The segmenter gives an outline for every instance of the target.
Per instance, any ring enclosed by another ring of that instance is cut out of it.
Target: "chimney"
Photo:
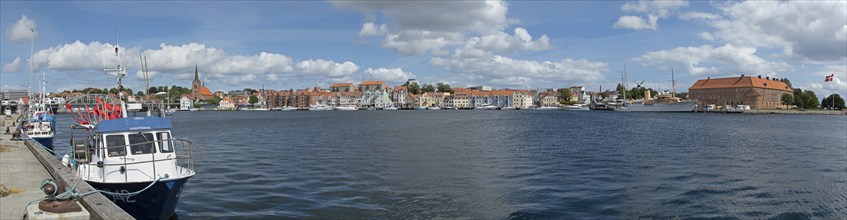
[[[766,77],[766,80],[770,80],[770,77]]]
[[[761,79],[762,78],[761,75],[758,75],[758,78]]]
[[[741,77],[744,77],[746,75],[742,74],[741,73]]]
[[[651,94],[650,90],[645,90],[644,99],[645,100],[649,100],[651,98]]]

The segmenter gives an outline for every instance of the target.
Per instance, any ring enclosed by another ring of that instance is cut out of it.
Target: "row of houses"
[[[380,109],[392,107],[404,109],[427,108],[435,107],[446,108],[468,109],[488,106],[522,108],[530,108],[538,106],[559,106],[559,93],[552,90],[519,90],[507,89],[495,90],[483,87],[467,88],[455,88],[452,93],[448,92],[426,92],[419,94],[409,93],[407,85],[390,87],[382,81],[364,81],[357,86],[352,83],[342,83],[332,84],[327,90],[319,87],[295,90],[270,91],[256,92],[260,99],[266,101],[268,108],[277,108],[290,107],[303,109],[316,106],[337,107],[353,107],[361,109]],[[572,92],[572,100],[578,102],[588,102],[588,96],[583,87],[573,87]]]

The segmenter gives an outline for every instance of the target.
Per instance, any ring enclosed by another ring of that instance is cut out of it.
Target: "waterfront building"
[[[491,91],[494,89],[490,86],[475,86],[477,87],[472,87],[469,89],[480,91]]]
[[[426,92],[422,94],[421,94],[419,99],[420,105],[418,105],[425,108],[434,107],[442,107],[443,105],[444,99],[445,97],[450,95],[450,93],[432,92]]]
[[[528,109],[532,107],[533,105],[533,97],[530,91],[526,90],[515,90],[515,95],[513,99],[513,103],[514,103],[513,107],[520,109]]]
[[[353,86],[353,83],[335,83],[330,86],[330,92],[353,92],[357,89]]]
[[[559,93],[555,91],[548,91],[544,92],[539,93],[539,106],[542,107],[556,107],[560,106],[559,100]]]
[[[361,100],[359,103],[359,108],[375,108],[380,109],[386,107],[391,106],[391,102],[390,95],[388,91],[388,86],[382,81],[365,81],[359,84],[358,89],[362,94],[361,96]]]
[[[189,95],[185,94],[183,94],[180,99],[180,108],[178,108],[182,111],[187,111],[191,110],[192,106],[192,102]]]
[[[740,77],[718,78],[714,79],[710,78],[698,80],[689,89],[689,97],[698,101],[701,106],[711,105],[724,106],[749,105],[751,109],[774,109],[784,107],[781,101],[782,94],[792,94],[793,90],[785,83],[773,78],[768,77],[762,78],[761,76],[755,77],[741,75]]]
[[[199,79],[199,73],[198,68],[199,67],[195,66],[195,76],[193,82],[192,81],[191,99],[196,101],[201,100],[207,100],[212,98],[213,94],[207,87],[203,86],[203,84]]]
[[[445,107],[448,108],[467,109],[471,108],[471,97],[474,90],[463,88],[453,88],[454,92],[452,95],[448,96],[445,102]]]
[[[405,86],[395,86],[392,92],[391,100],[392,100],[394,106],[398,108],[402,108],[406,107],[406,102],[405,100],[408,94],[407,87]]]
[[[224,110],[234,110],[235,108],[235,101],[228,97],[225,98],[223,98],[219,103],[219,104],[218,108]]]

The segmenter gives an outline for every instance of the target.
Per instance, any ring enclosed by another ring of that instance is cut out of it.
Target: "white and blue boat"
[[[45,74],[42,73],[40,83],[40,92],[37,97],[30,93],[29,97],[28,110],[23,122],[20,128],[22,133],[38,142],[51,151],[53,150],[53,140],[55,136],[56,119],[51,110],[48,99],[46,97],[46,83]],[[34,62],[30,62],[30,79],[31,81],[34,68]],[[33,52],[34,50],[34,34],[33,36]],[[33,60],[34,52],[31,56],[30,60]]]
[[[78,124],[71,126],[69,154],[62,160],[72,167],[74,174],[95,188],[136,219],[168,219],[173,216],[179,197],[187,181],[195,175],[192,154],[192,145],[190,141],[173,138],[172,131],[173,127],[170,119],[166,118],[162,104],[158,103],[157,115],[153,115],[154,107],[140,117],[128,116],[128,112],[133,110],[136,115],[141,108],[141,104],[126,104],[121,96],[105,95],[98,95],[96,109],[88,109],[80,113],[72,113]],[[123,90],[120,80],[125,74],[125,70],[119,64],[117,69],[106,69],[107,74],[116,73],[118,80],[118,89]]]

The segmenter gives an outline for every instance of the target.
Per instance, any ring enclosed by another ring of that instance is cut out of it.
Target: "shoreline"
[[[847,115],[847,111],[842,110],[838,111],[832,110],[807,110],[803,111],[791,109],[791,110],[782,109],[760,110],[754,109],[750,109],[742,113],[749,114],[777,114],[800,115]]]

